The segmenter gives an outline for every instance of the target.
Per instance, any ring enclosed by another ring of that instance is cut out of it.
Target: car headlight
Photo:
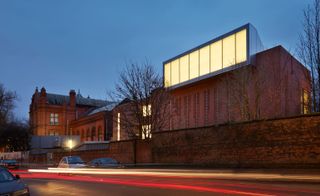
[[[13,194],[13,196],[28,195],[29,193],[29,189],[28,188],[24,188],[24,189],[17,191],[16,190]]]

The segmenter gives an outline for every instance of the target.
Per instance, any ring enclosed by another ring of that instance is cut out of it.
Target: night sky
[[[99,0],[0,0],[0,82],[8,89],[16,91],[19,97],[15,111],[18,118],[27,119],[31,97],[36,87],[45,87],[49,93],[68,94],[70,89],[80,90],[82,95],[100,99],[106,99],[106,92],[112,90],[119,73],[127,62],[143,62],[147,59],[155,66],[157,71],[162,72],[162,62],[183,52],[249,22],[256,27],[264,44],[268,48],[278,45],[282,45],[294,54],[299,35],[302,31],[302,11],[312,0],[220,0],[206,0],[182,1],[167,0],[155,1],[147,0],[143,1]]]

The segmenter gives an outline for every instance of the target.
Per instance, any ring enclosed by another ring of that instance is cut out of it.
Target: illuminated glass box
[[[263,50],[263,46],[256,30],[250,23],[245,25],[207,42],[199,46],[185,52],[175,57],[168,60],[163,63],[164,69],[164,86],[167,87],[174,88],[220,74],[233,69],[250,64],[251,60],[256,53]]]

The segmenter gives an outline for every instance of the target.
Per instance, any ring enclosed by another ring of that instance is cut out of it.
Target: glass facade
[[[169,87],[198,77],[223,69],[239,63],[245,62],[248,60],[247,33],[247,27],[232,34],[210,43],[202,47],[164,64],[164,83],[165,87]]]

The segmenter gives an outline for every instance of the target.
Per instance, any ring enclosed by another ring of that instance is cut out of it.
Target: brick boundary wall
[[[154,163],[186,164],[225,168],[320,168],[320,114],[315,114],[288,118],[278,119],[222,125],[213,127],[207,127],[154,133],[152,141],[152,159]]]
[[[151,154],[150,141],[146,141],[136,140],[136,145],[134,140],[123,140],[125,141],[110,142],[108,149],[97,150],[75,151],[64,151],[60,150],[52,153],[52,159],[50,162],[47,158],[47,154],[40,154],[30,155],[29,160],[32,163],[47,164],[51,164],[57,165],[63,156],[75,155],[80,156],[86,163],[96,158],[109,157],[113,158],[123,164],[134,164],[134,146],[135,144],[137,149],[136,154],[136,163],[150,163],[152,162],[151,158]]]
[[[228,124],[216,126],[168,131],[153,133],[151,140],[138,140],[136,144],[136,163],[146,163],[170,165],[188,165],[222,168],[320,168],[320,114],[309,115],[287,118]],[[100,150],[76,151],[71,152],[71,154],[81,156],[83,160],[87,162],[95,158],[104,157],[111,157],[125,164],[130,164],[134,163],[134,140],[126,140],[117,142],[110,142],[108,149]],[[46,163],[46,154],[39,155],[30,155],[30,161],[36,163]],[[68,156],[70,152],[53,152],[53,161],[56,165],[63,156]]]

